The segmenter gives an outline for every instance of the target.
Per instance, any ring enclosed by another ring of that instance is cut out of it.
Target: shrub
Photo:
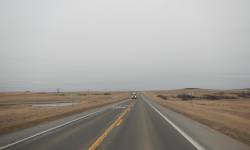
[[[177,96],[177,97],[183,100],[191,100],[195,98],[196,98],[196,97],[189,94],[180,94],[178,95]]]
[[[238,98],[239,97],[246,98],[250,98],[250,92],[240,92],[242,93],[237,93]]]
[[[236,98],[232,96],[228,96],[216,95],[204,95],[203,94],[202,99],[214,100],[227,99],[234,99]]]
[[[110,93],[104,93],[104,95],[113,95]]]
[[[167,96],[163,95],[158,95],[157,97],[161,98],[162,99],[167,100],[169,98]]]

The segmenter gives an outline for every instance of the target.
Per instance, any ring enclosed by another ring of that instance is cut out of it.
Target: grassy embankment
[[[220,91],[216,90],[194,89],[180,89],[182,90],[160,91],[146,92],[146,96],[154,100],[158,103],[177,112],[181,113],[191,118],[225,134],[245,143],[250,145],[250,90],[234,90]]]

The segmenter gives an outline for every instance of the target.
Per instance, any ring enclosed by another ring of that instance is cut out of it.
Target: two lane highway
[[[125,117],[124,123],[120,126],[114,129],[107,139],[102,143],[99,149],[102,150],[185,150],[195,150],[196,148],[186,139],[172,126],[165,120],[143,100],[141,96],[139,96],[133,108],[126,118]]]
[[[15,142],[6,147],[2,144],[0,150],[4,149],[13,150],[86,150],[168,150],[237,150],[250,150],[248,146],[241,143],[210,128],[192,120],[182,115],[165,108],[154,102],[149,100],[142,95],[138,95],[137,100],[127,100],[117,104],[114,104],[79,114],[76,114],[76,117],[72,116],[68,118],[64,118],[65,121],[59,121],[61,124],[39,133],[29,137],[21,136],[21,138],[26,139],[19,142]],[[2,136],[0,136],[0,144],[6,142]],[[16,138],[15,133],[6,139]]]
[[[138,96],[137,100],[132,100],[128,101],[92,117],[80,120],[42,135],[30,139],[10,147],[7,149],[14,150],[53,150],[57,149],[64,150],[88,150],[93,144],[97,143],[96,149],[105,150],[167,150],[165,149],[174,150],[180,149],[191,150],[197,149],[174,128],[169,124],[148,104],[143,100],[141,96]],[[129,109],[119,121],[118,119],[124,111]],[[111,125],[118,121],[115,125]],[[100,141],[100,137],[104,138]],[[107,130],[109,130],[107,134]]]

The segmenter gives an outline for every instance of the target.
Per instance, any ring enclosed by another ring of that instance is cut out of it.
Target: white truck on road
[[[131,95],[131,99],[136,99],[137,97],[136,93],[134,91]]]

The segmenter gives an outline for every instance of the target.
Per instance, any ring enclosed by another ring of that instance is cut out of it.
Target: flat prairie
[[[155,101],[163,106],[173,110],[174,111],[181,113],[190,118],[206,125],[210,127],[247,144],[250,145],[250,89],[240,90],[225,90],[227,91],[219,90],[193,89],[179,89],[181,90],[160,91],[156,91],[146,92],[145,95],[149,98]]]
[[[40,123],[53,120],[59,118],[81,112],[92,108],[99,107],[105,105],[123,100],[128,97],[128,93],[124,92],[78,92],[56,93],[50,93],[42,92],[38,93],[28,92],[10,92],[8,93],[0,93],[0,134],[10,133],[22,129],[27,128]],[[66,104],[68,105],[61,105]]]

